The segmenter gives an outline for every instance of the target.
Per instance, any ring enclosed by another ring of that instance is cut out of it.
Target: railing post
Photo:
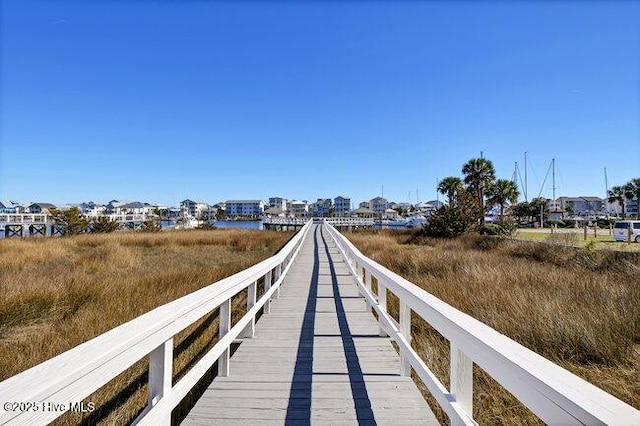
[[[275,278],[276,283],[280,278],[282,270],[282,264],[278,264],[278,266],[276,267]],[[281,285],[279,285],[276,289],[276,298],[280,298],[280,291]]]
[[[257,280],[248,286],[247,301],[247,312],[255,305],[257,296]],[[255,338],[255,316],[252,316],[249,323],[245,329],[243,333],[243,337],[248,338]]]
[[[400,299],[399,308],[399,326],[400,332],[410,346],[411,340],[411,308],[404,302]],[[411,370],[411,366],[408,358],[405,351],[401,350],[400,353],[401,357],[400,362],[400,374],[403,376],[410,376]]]
[[[264,289],[265,293],[271,288],[272,280],[271,281],[272,275],[272,270],[269,270],[265,276],[264,281]],[[270,312],[271,300],[269,297],[265,303],[263,309],[264,314],[269,314]]]
[[[231,299],[228,299],[219,306],[219,338],[224,337],[229,332],[231,323]],[[218,377],[225,377],[229,376],[230,347],[227,347],[218,360]]]
[[[364,278],[365,283],[365,287],[370,294],[371,290],[371,275],[370,271],[365,269],[364,273],[365,279]],[[371,303],[370,303],[368,298],[365,298],[366,306],[366,310],[369,314],[371,311],[371,307],[372,309]]]
[[[451,387],[450,391],[452,395],[461,408],[468,414],[469,418],[473,418],[473,362],[452,340],[450,343],[450,381]]]
[[[379,278],[378,283],[378,303],[380,308],[382,312],[387,312],[387,307],[386,288],[381,280]],[[379,324],[379,336],[384,337],[388,336],[383,326],[382,316],[379,316],[378,320]]]
[[[153,407],[158,403],[160,399],[168,394],[172,386],[173,358],[173,338],[170,338],[151,352],[149,355],[149,391],[148,406]],[[160,424],[167,426],[171,423],[171,413],[169,410],[162,418]]]

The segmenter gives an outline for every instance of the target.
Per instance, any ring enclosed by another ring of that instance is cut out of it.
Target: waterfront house
[[[31,203],[27,208],[27,209],[26,213],[35,214],[40,214],[42,213],[49,214],[51,210],[56,209],[56,206],[50,203]]]
[[[185,215],[196,219],[200,219],[203,215],[209,208],[208,204],[202,201],[195,201],[187,199],[180,203],[181,210],[183,211]]]
[[[226,216],[231,218],[236,217],[240,217],[257,218],[263,215],[265,208],[265,202],[261,200],[226,200]]]
[[[10,200],[0,200],[0,214],[15,214],[20,213],[21,208],[20,204]]]
[[[286,217],[286,214],[284,210],[280,208],[276,207],[270,207],[264,211],[264,215],[268,217]]]
[[[269,208],[277,208],[283,210],[281,211],[286,211],[287,207],[287,199],[286,199],[279,197],[270,197],[269,200]]]
[[[291,201],[288,212],[290,216],[295,217],[307,217],[309,214],[309,204],[305,201]]]
[[[395,210],[390,208],[386,210],[383,216],[383,219],[386,219],[393,220],[398,218],[398,212]]]
[[[349,217],[351,210],[351,198],[344,196],[339,196],[334,199],[334,217]]]
[[[317,199],[317,201],[312,204],[311,208],[312,216],[315,217],[329,217],[331,212],[332,204],[332,199]]]
[[[151,213],[155,210],[155,207],[150,204],[136,201],[122,205],[119,208],[123,214],[140,214],[147,215]]]
[[[370,205],[369,208],[375,212],[378,217],[380,217],[384,216],[385,212],[389,207],[389,203],[388,200],[382,197],[375,197],[369,201]]]

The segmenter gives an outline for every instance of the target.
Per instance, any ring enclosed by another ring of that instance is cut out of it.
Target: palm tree
[[[635,178],[630,181],[624,186],[625,193],[625,197],[629,200],[634,200],[632,199],[638,200],[638,209],[637,218],[640,218],[640,178]]]
[[[613,186],[608,192],[608,202],[611,203],[617,202],[620,204],[622,211],[622,218],[625,219],[625,202],[627,191],[621,186]]]
[[[516,203],[519,195],[519,191],[516,184],[513,181],[504,179],[499,179],[487,189],[488,203],[491,204],[500,204],[500,220],[502,220],[504,213],[504,207],[507,202],[512,204]]]
[[[481,158],[475,158],[477,159],[472,159],[463,165],[462,172],[465,176],[464,181],[475,195],[477,203],[481,210],[481,225],[484,225],[484,217],[485,209],[484,198],[486,190],[492,185],[495,179],[495,170],[491,161]]]
[[[462,180],[457,177],[450,176],[445,178],[439,182],[437,189],[440,193],[448,197],[448,202],[449,206],[453,206],[455,202],[457,193],[462,189]]]

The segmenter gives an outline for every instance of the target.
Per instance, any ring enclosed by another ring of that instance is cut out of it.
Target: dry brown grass
[[[287,233],[227,229],[211,231],[181,231],[146,234],[133,233],[102,235],[85,235],[67,238],[0,240],[0,381],[57,355],[146,312],[246,268],[274,254],[293,234]],[[98,404],[98,410],[90,415],[66,414],[59,419],[58,424],[94,423],[123,424],[130,422],[146,403],[147,364],[142,360],[86,400]],[[217,311],[178,334],[174,340],[174,378],[183,375],[203,353],[217,341]],[[234,300],[233,320],[237,320],[245,311],[246,292],[242,292]]]
[[[452,240],[434,240],[407,233],[381,232],[347,233],[348,238],[365,254],[434,295],[635,407],[640,408],[640,259],[640,253],[591,252],[554,243],[538,243],[469,237]],[[474,378],[474,417],[482,424],[537,424],[539,420],[498,384],[476,366]],[[413,345],[441,381],[448,387],[449,346],[446,340],[421,319],[413,315],[412,327]],[[390,297],[390,312],[396,316],[397,303]],[[438,415],[444,422],[445,414],[438,408]],[[435,400],[428,396],[431,407],[436,407]]]

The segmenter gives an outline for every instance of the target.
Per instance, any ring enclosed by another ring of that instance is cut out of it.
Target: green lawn
[[[594,237],[594,233],[591,228],[587,233],[587,240],[584,239],[584,234],[582,230],[560,230],[552,235],[550,230],[536,230],[522,229],[517,231],[515,238],[523,240],[534,241],[550,241],[561,242],[576,246],[584,246],[595,240],[595,249],[605,249],[625,251],[640,251],[640,244],[636,243],[616,242],[606,229],[597,229],[597,237]]]

